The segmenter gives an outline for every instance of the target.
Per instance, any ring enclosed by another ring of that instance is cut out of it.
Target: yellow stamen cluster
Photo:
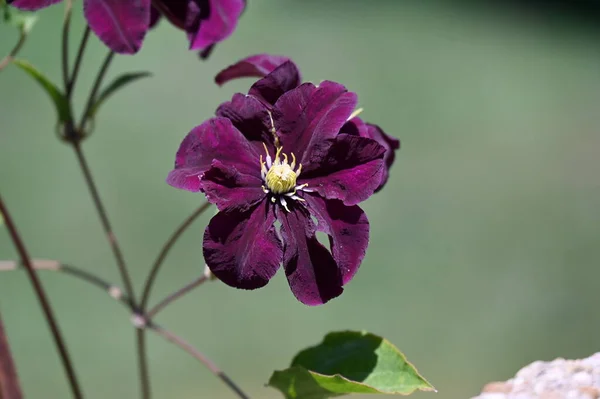
[[[275,194],[284,194],[291,191],[295,188],[297,178],[301,171],[301,164],[297,171],[293,171],[296,163],[295,155],[291,152],[292,160],[291,164],[288,164],[288,158],[286,154],[281,154],[282,147],[277,149],[274,161],[267,173],[265,178],[268,189]],[[283,160],[280,159],[280,154],[283,155]]]
[[[288,155],[282,152],[283,148],[278,145],[274,160],[271,160],[267,147],[263,144],[267,155],[264,161],[262,155],[260,156],[261,170],[261,174],[266,186],[263,186],[263,190],[267,193],[273,194],[271,201],[275,204],[278,198],[280,203],[287,211],[289,211],[285,197],[300,201],[305,201],[296,195],[297,191],[310,191],[305,188],[307,184],[297,186],[296,183],[302,169],[302,165],[298,163],[298,168],[294,170],[296,166],[296,156],[291,152],[291,163],[288,163]]]

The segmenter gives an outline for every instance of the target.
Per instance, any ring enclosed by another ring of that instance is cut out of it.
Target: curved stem
[[[79,142],[74,142],[73,146],[87,185],[96,209],[101,221],[102,226],[112,251],[119,270],[128,297],[134,305],[136,303],[133,286],[131,280],[120,246],[114,233],[105,208],[100,198],[99,193],[83,152]]]
[[[9,232],[15,247],[18,252],[22,262],[25,267],[45,316],[47,322],[49,326],[69,382],[73,397],[77,399],[82,399],[83,395],[76,376],[75,371],[64,340],[59,328],[53,311],[45,291],[31,263],[29,255],[23,242],[1,197],[0,198],[0,213],[4,216],[4,220]]]
[[[10,63],[16,56],[21,49],[25,42],[27,37],[27,35],[22,29],[20,32],[20,36],[18,42],[8,55],[3,58],[0,62],[0,71],[10,64]]]
[[[188,217],[181,224],[173,233],[164,245],[155,261],[145,282],[140,304],[140,308],[145,311],[147,307],[153,285],[160,269],[166,257],[173,246],[177,241],[183,232],[205,211],[212,205],[208,202],[205,202]]]
[[[218,377],[232,390],[242,399],[249,399],[249,396],[242,391],[220,368],[202,353],[193,346],[178,336],[153,322],[148,322],[146,327],[155,332],[167,340],[173,343],[195,358],[205,365],[214,375]]]
[[[96,99],[97,94],[101,86],[106,73],[114,57],[115,53],[111,50],[107,55],[96,77],[94,84],[90,93],[88,97],[87,102],[82,115],[81,121],[79,125],[79,131],[83,132],[86,124],[89,119],[89,114],[93,106]]]
[[[202,276],[181,288],[168,296],[162,300],[156,305],[149,310],[146,314],[148,319],[152,319],[162,310],[171,303],[180,298],[202,284],[209,279],[207,275],[202,275]]]

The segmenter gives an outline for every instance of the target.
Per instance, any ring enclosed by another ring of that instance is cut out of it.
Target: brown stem
[[[0,71],[10,64],[16,56],[21,49],[25,42],[27,37],[27,34],[22,30],[21,30],[19,39],[16,45],[15,46],[8,55],[3,58],[0,62]]]
[[[202,276],[181,288],[168,296],[162,300],[156,305],[149,310],[146,314],[148,319],[152,319],[162,310],[171,303],[175,301],[191,291],[202,284],[209,279],[207,275],[202,275]]]
[[[207,202],[205,202],[190,215],[183,222],[173,233],[164,245],[155,261],[145,282],[143,291],[140,303],[140,307],[142,310],[146,310],[153,285],[160,269],[166,257],[171,249],[185,230],[205,211],[209,208],[211,204]]]
[[[214,375],[218,377],[232,390],[242,399],[249,399],[249,396],[242,391],[220,368],[202,353],[193,346],[175,334],[150,321],[148,322],[146,327],[153,331],[167,340],[173,343],[198,360],[208,368]]]
[[[128,297],[135,304],[135,297],[132,283],[120,246],[114,233],[105,208],[101,200],[98,190],[79,142],[74,142],[73,146],[87,185],[91,195],[94,204],[100,219],[103,229],[108,241],[121,275],[122,280]]]
[[[140,385],[141,395],[143,399],[149,399],[151,396],[151,388],[149,376],[149,363],[147,357],[146,335],[144,328],[139,328],[136,332],[136,341],[138,357],[138,363],[140,378]]]
[[[22,399],[23,396],[12,355],[1,317],[0,318],[0,399]]]
[[[15,247],[18,252],[22,262],[25,267],[45,316],[47,322],[49,326],[69,382],[73,397],[77,399],[82,399],[83,395],[76,377],[75,371],[64,340],[57,323],[55,316],[48,299],[45,291],[32,265],[26,248],[1,197],[0,198],[0,213],[4,216],[4,220]]]

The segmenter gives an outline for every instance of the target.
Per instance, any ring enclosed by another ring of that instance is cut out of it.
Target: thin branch
[[[111,50],[107,55],[96,77],[94,84],[90,93],[88,97],[86,105],[84,109],[79,127],[79,131],[84,132],[84,129],[89,119],[89,114],[93,106],[96,99],[97,94],[101,86],[106,73],[114,57],[115,53]]]
[[[182,234],[201,214],[209,208],[211,204],[209,202],[205,202],[183,221],[181,225],[176,229],[164,245],[155,261],[149,274],[145,282],[140,304],[140,308],[145,311],[147,307],[153,285],[160,269],[169,252]]]
[[[15,46],[8,55],[3,58],[0,62],[0,71],[10,64],[14,59],[17,55],[23,46],[26,40],[27,36],[27,34],[22,30],[21,29],[19,39]]]
[[[0,399],[22,399],[23,396],[14,362],[1,317],[0,318]]]
[[[120,272],[122,281],[128,297],[134,305],[136,303],[132,282],[121,250],[111,225],[105,208],[100,198],[98,190],[79,142],[74,142],[73,146],[87,185],[96,209],[101,221],[102,226],[114,256],[116,262]]]
[[[205,274],[171,294],[162,300],[156,305],[149,310],[146,314],[147,318],[151,320],[162,310],[171,303],[180,298],[202,284],[210,278]]]
[[[78,399],[82,399],[83,397],[68,350],[63,337],[58,326],[55,316],[48,299],[45,291],[30,261],[30,257],[13,221],[1,197],[0,198],[0,213],[4,216],[4,220],[16,249],[26,269],[39,302],[43,310],[47,322],[49,326],[57,348],[70,385],[71,390],[74,398]]]
[[[65,3],[65,10],[63,26],[62,37],[62,68],[63,80],[65,88],[69,88],[69,40],[70,26],[72,11],[72,0],[67,0]]]
[[[146,326],[149,329],[153,331],[167,340],[173,343],[198,360],[208,368],[214,375],[218,377],[232,390],[242,399],[249,399],[249,396],[242,391],[220,368],[202,353],[193,346],[178,336],[153,322],[149,321]]]
[[[145,347],[145,337],[140,334],[147,328],[155,332],[159,335],[178,346],[205,365],[213,374],[217,376],[241,398],[245,399],[249,398],[218,366],[197,349],[183,339],[166,329],[151,321],[149,317],[142,314],[136,314],[133,319],[134,324],[138,327],[138,345],[140,340]],[[60,272],[74,277],[80,279],[100,288],[107,293],[114,299],[122,303],[126,306],[130,306],[131,302],[127,296],[123,295],[121,290],[116,286],[84,270],[52,260],[31,260],[31,266],[37,270],[44,270]],[[19,263],[14,261],[0,261],[0,272],[16,270],[19,268]],[[147,367],[147,361],[145,357],[146,352],[145,349],[138,351],[143,354],[143,361],[139,367]],[[141,386],[148,389],[144,394],[149,395],[149,382]]]
[[[68,100],[70,101],[72,97],[74,87],[77,80],[83,57],[84,52],[86,48],[88,40],[89,39],[91,30],[87,24],[80,43],[79,49],[76,57],[74,66],[73,71],[69,80],[66,87],[66,95]]]

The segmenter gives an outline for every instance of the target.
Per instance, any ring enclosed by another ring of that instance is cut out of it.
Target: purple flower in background
[[[220,280],[231,286],[244,289],[255,289],[266,285],[282,264],[292,291],[298,300],[308,305],[320,305],[338,296],[357,271],[365,255],[369,237],[369,224],[366,215],[357,204],[371,196],[380,185],[384,170],[385,148],[373,139],[340,131],[354,115],[357,101],[356,95],[337,83],[325,81],[316,86],[311,83],[298,84],[299,78],[276,72],[282,68],[291,68],[292,64],[286,62],[255,84],[248,95],[236,94],[230,102],[221,105],[216,117],[193,129],[183,141],[176,155],[175,168],[166,179],[172,186],[194,192],[201,191],[220,210],[205,229],[203,251],[207,265]],[[317,240],[317,230],[329,235],[329,250]],[[268,63],[255,63],[256,70],[249,73],[271,68]]]
[[[296,65],[288,57],[266,54],[260,54],[248,57],[222,70],[215,78],[216,83],[220,85],[234,79],[246,77],[257,77],[262,78],[252,85],[248,93],[256,97],[269,106],[274,105],[281,95],[301,85],[301,75]],[[395,151],[400,148],[400,140],[386,134],[379,126],[364,122],[356,116],[363,110],[359,109],[348,122],[341,127],[340,132],[357,136],[370,138],[375,140],[386,149],[384,159],[386,167],[384,171],[381,183],[376,191],[380,190],[388,180],[389,171],[395,159]],[[216,115],[228,116],[231,104],[225,103],[219,109]]]
[[[206,57],[210,52],[215,44],[229,37],[235,29],[238,21],[246,5],[246,0],[154,0],[153,5],[153,12],[164,15],[172,24],[186,32],[189,40],[191,50],[201,50],[201,56]]]
[[[150,27],[157,23],[160,14],[165,15],[173,24],[187,32],[191,49],[202,49],[206,55],[216,43],[223,40],[231,35],[245,6],[245,0],[88,0],[84,0],[84,13],[90,27],[105,44],[114,51],[123,54],[134,54],[140,49],[145,36]],[[62,0],[7,0],[10,5],[26,10],[37,10]]]

